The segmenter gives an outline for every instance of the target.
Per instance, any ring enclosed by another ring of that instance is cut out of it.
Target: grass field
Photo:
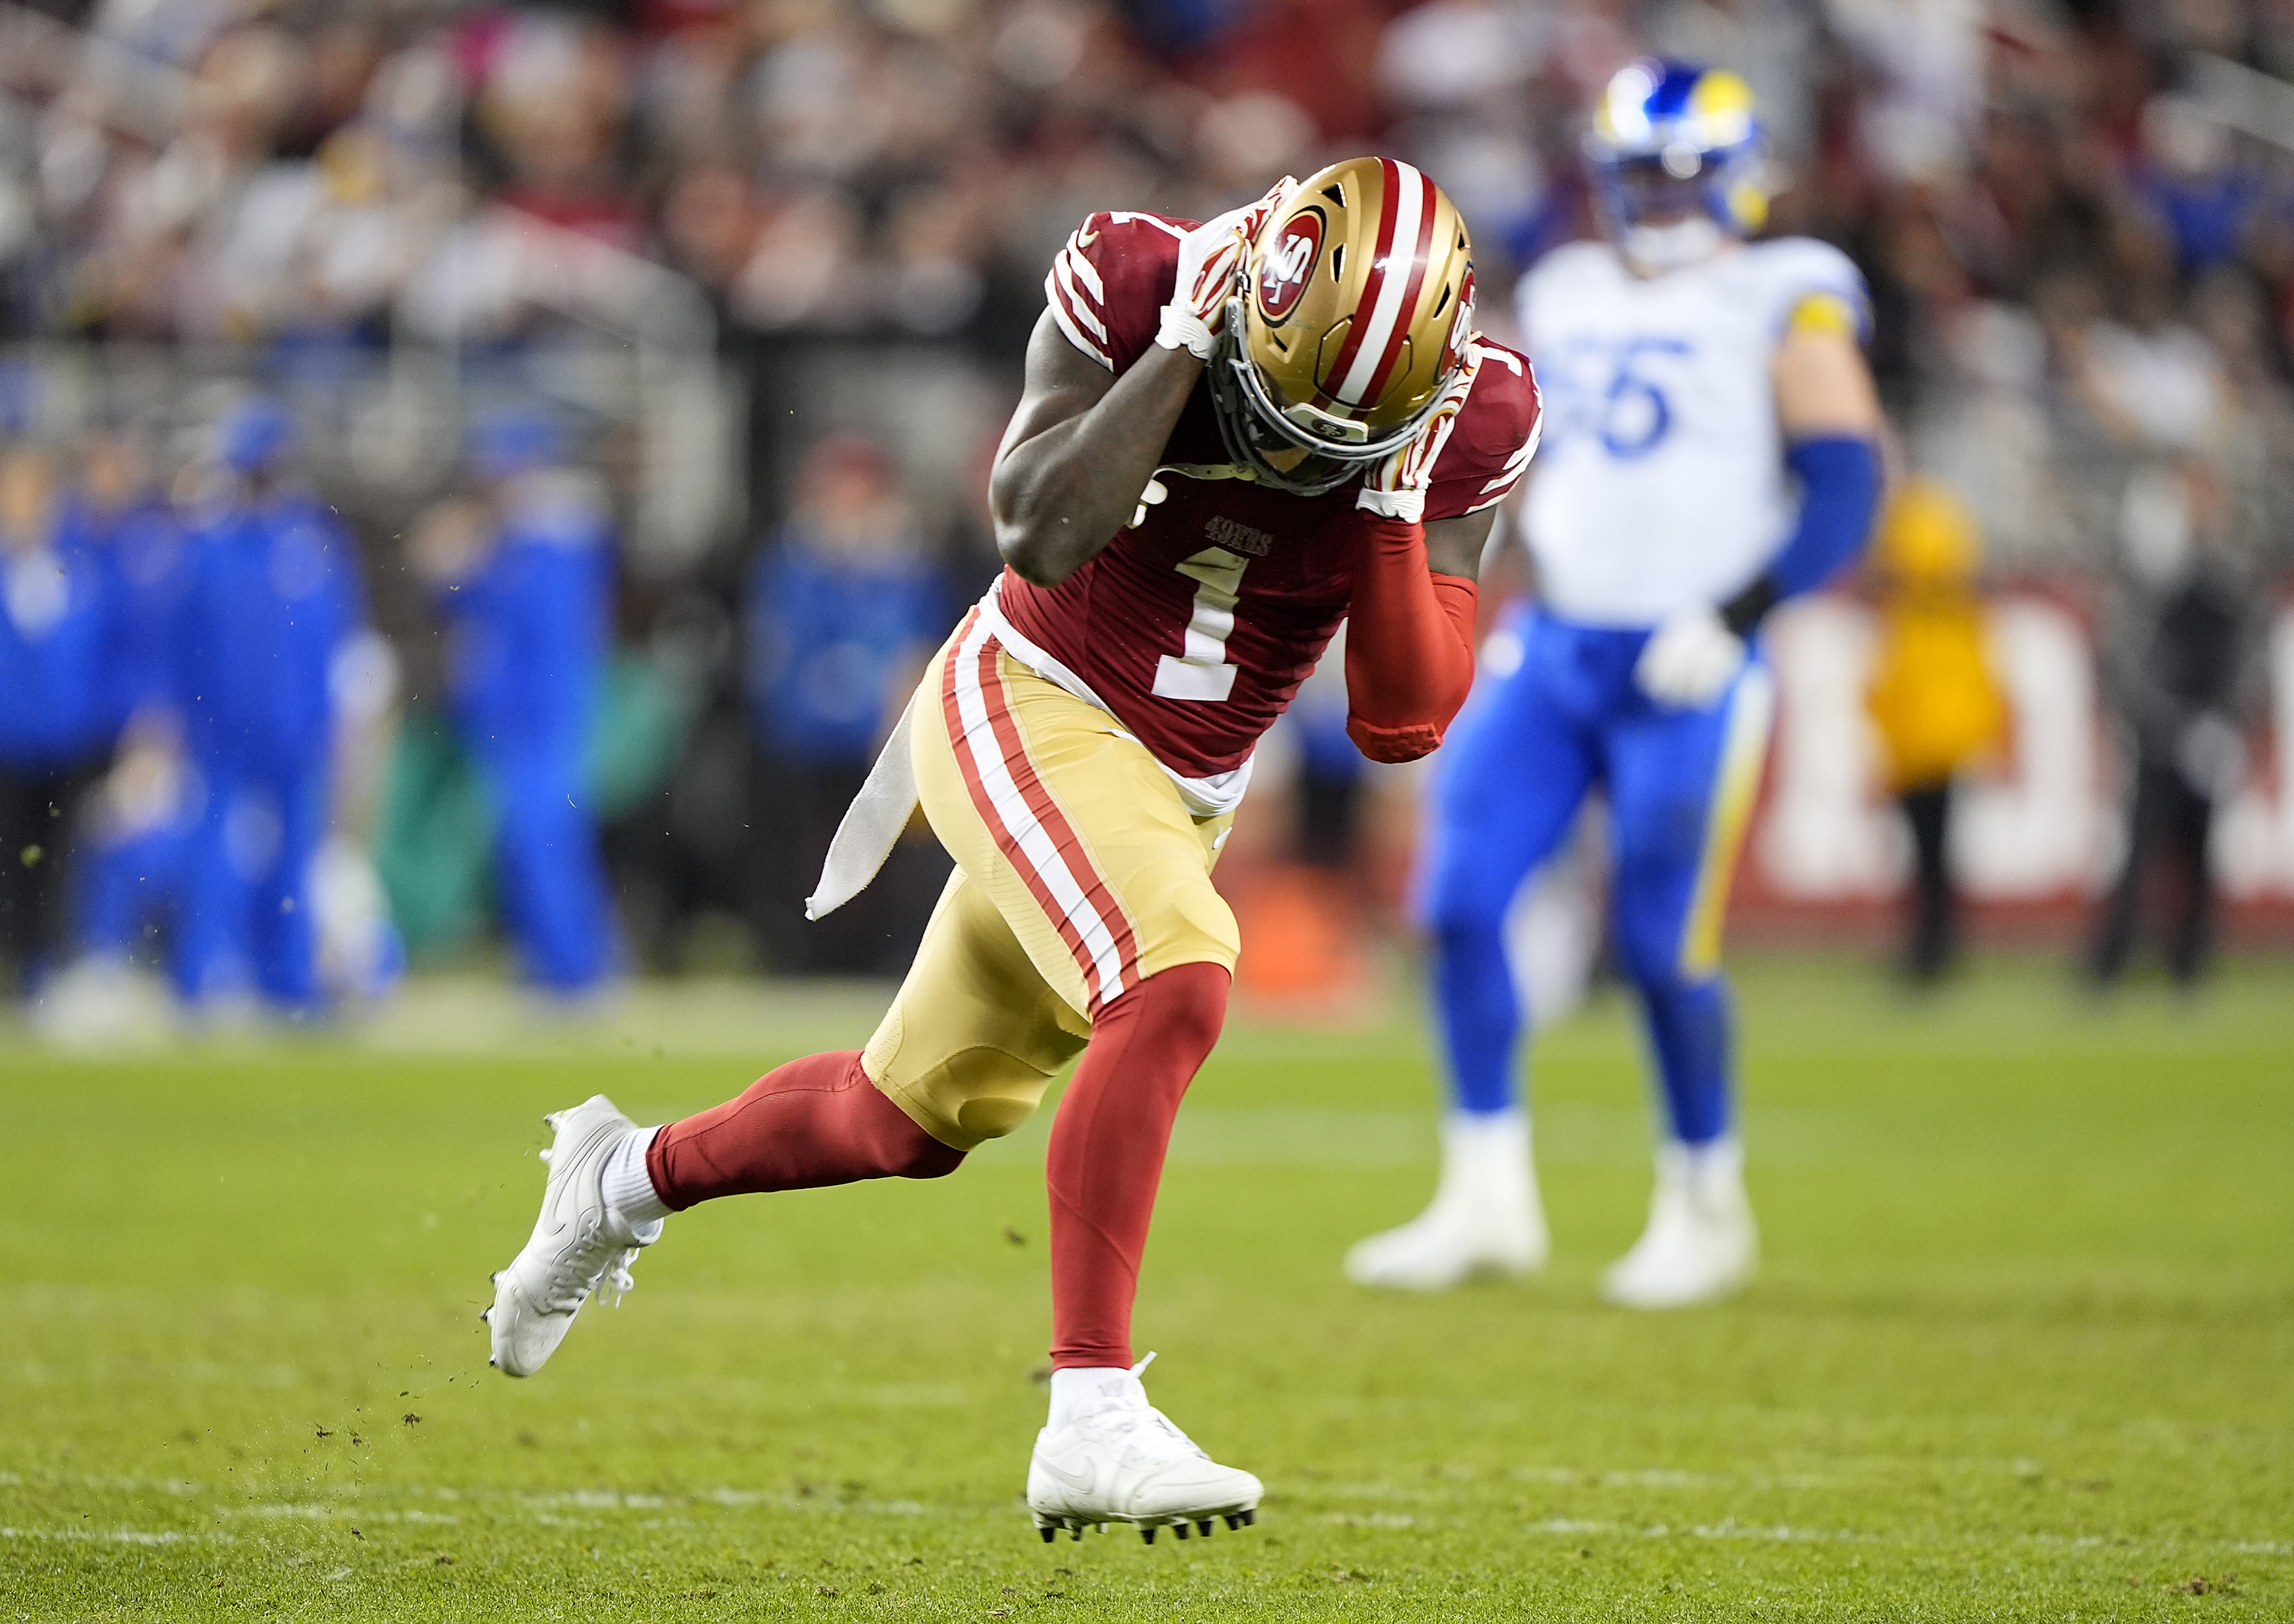
[[[1642,1319],[1598,1305],[1593,1273],[1634,1234],[1646,1193],[1646,1118],[1632,1029],[1615,998],[1542,1043],[1540,1157],[1558,1258],[1541,1280],[1422,1302],[1363,1295],[1337,1277],[1344,1245],[1416,1209],[1431,1183],[1430,1081],[1413,1013],[1339,1032],[1237,1022],[1182,1114],[1138,1318],[1154,1398],[1207,1445],[1270,1486],[1257,1529],[1149,1548],[1129,1535],[1039,1545],[1019,1504],[1046,1334],[1040,1122],[946,1181],[727,1203],[676,1219],[622,1310],[591,1309],[545,1376],[520,1384],[487,1372],[478,1308],[533,1218],[543,1110],[605,1088],[643,1121],[713,1103],[775,1059],[865,1035],[876,993],[657,987],[580,1032],[535,1028],[474,984],[419,986],[375,1027],[335,1040],[216,1043],[105,1060],[44,1056],[0,1032],[0,1183],[14,1214],[0,1304],[0,1618],[1816,1619],[2294,1619],[2294,965],[2244,962],[2195,1008],[2142,991],[2109,1008],[2080,1003],[2053,966],[1991,962],[1931,1007],[1899,1003],[1858,964],[1773,959],[1745,967],[1749,1145],[1769,1263],[1750,1295],[1717,1311]]]

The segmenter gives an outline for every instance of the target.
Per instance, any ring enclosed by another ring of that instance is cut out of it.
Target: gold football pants
[[[1097,1010],[1143,979],[1179,963],[1214,962],[1232,971],[1240,946],[1235,920],[1209,878],[1232,815],[1196,819],[1147,750],[1103,711],[1029,672],[1005,653],[974,610],[927,671],[913,711],[912,761],[921,803],[932,829],[958,865],[935,910],[907,978],[862,1057],[868,1077],[933,1137],[960,1151],[1013,1131],[1034,1112],[1053,1076],[1083,1048]]]

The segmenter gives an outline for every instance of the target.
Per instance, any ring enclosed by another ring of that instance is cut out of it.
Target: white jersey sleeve
[[[1791,238],[1751,245],[1744,253],[1764,300],[1773,336],[1780,342],[1795,311],[1810,296],[1832,296],[1844,304],[1854,319],[1859,342],[1869,342],[1873,313],[1868,291],[1861,272],[1843,251],[1832,245],[1814,239]]]
[[[1860,274],[1837,248],[1803,238],[1749,244],[1696,266],[1646,278],[1633,274],[1609,244],[1575,243],[1548,256],[1521,280],[1517,298],[1519,320],[1544,397],[1544,438],[1523,513],[1525,537],[1538,564],[1540,597],[1553,614],[1592,624],[1646,628],[1689,605],[1721,604],[1758,576],[1790,534],[1796,512],[1776,415],[1772,361],[1795,310],[1810,296],[1838,296],[1867,331],[1870,307]]]

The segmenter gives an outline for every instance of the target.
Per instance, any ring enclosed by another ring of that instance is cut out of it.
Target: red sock
[[[1127,1366],[1134,1362],[1128,1334],[1137,1278],[1172,1124],[1184,1093],[1219,1035],[1231,982],[1228,970],[1214,963],[1188,963],[1158,973],[1100,1009],[1085,1054],[1057,1109],[1047,1153],[1053,1325],[1053,1361],[1054,1368]]]
[[[932,1138],[869,1081],[861,1067],[859,1052],[838,1052],[807,1057],[777,1068],[732,1100],[665,1127],[655,1137],[647,1155],[647,1170],[663,1202],[675,1211],[722,1196],[828,1186],[885,1176],[930,1178],[953,1172],[964,1155]]]

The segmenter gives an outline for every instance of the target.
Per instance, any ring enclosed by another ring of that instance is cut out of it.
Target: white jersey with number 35
[[[1633,274],[1608,243],[1574,243],[1550,254],[1522,279],[1517,296],[1519,320],[1544,397],[1543,440],[1523,514],[1544,605],[1560,618],[1601,626],[1648,627],[1683,607],[1721,603],[1753,580],[1791,533],[1798,503],[1786,468],[1774,400],[1772,360],[1794,312],[1811,296],[1843,301],[1861,330],[1868,327],[1868,303],[1860,273],[1838,249],[1810,239],[1786,239],[1745,245],[1697,265],[1647,279]]]

